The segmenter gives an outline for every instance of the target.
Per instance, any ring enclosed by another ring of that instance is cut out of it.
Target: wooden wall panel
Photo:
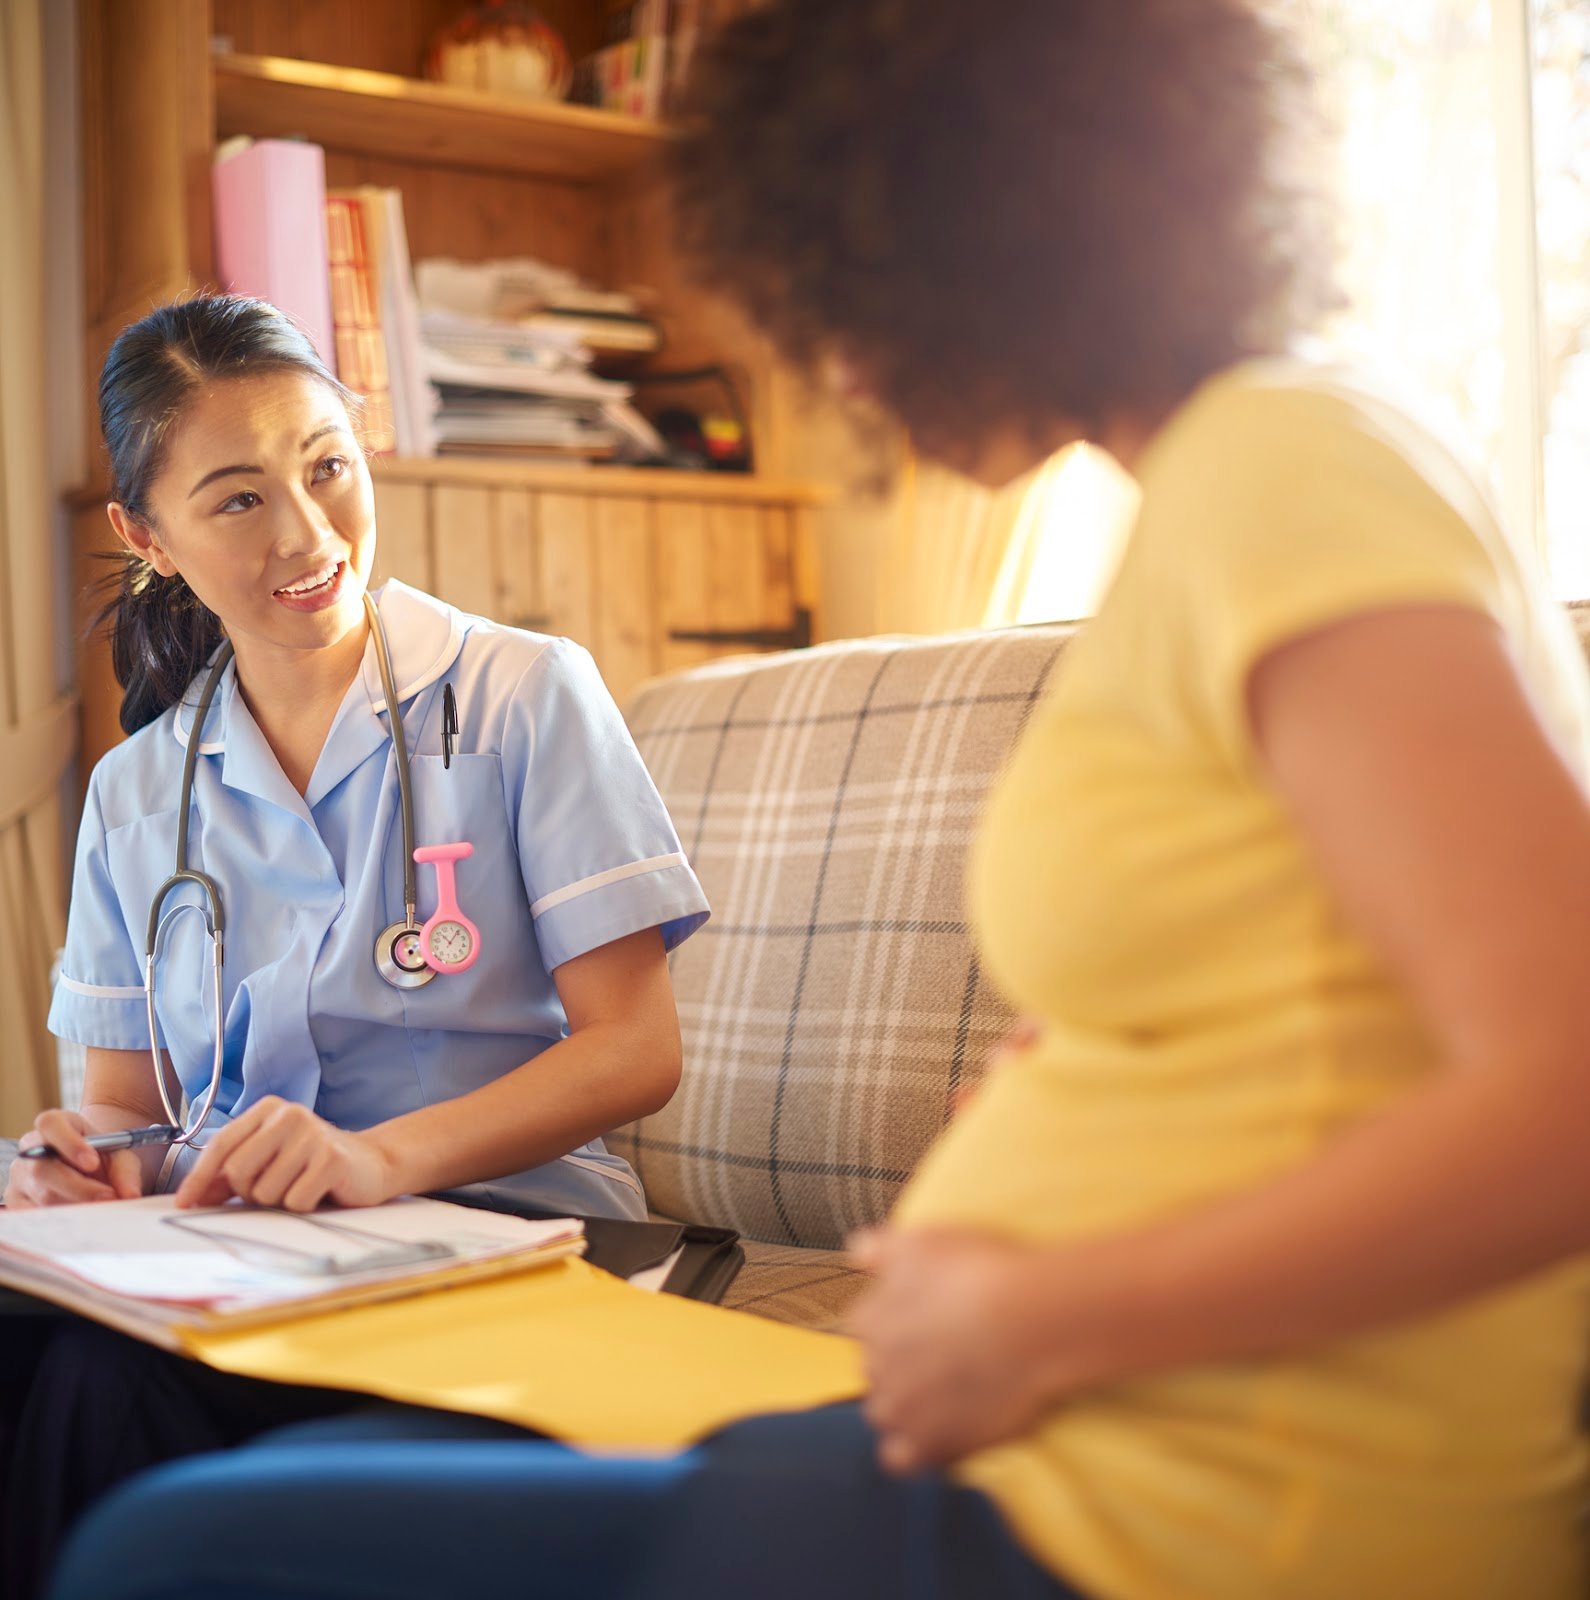
[[[621,703],[637,685],[659,671],[658,613],[652,542],[652,502],[626,499],[595,500],[597,629],[593,653],[611,692]]]
[[[687,502],[658,502],[654,512],[655,548],[659,618],[659,669],[664,672],[678,670],[712,658],[714,649],[704,642],[671,640],[669,633],[673,629],[702,630],[716,626],[712,613],[708,582],[710,563],[705,506]]]
[[[432,166],[327,149],[327,185],[338,188],[369,184],[401,188],[411,257],[417,261],[434,255],[468,260],[531,255],[604,283],[609,273],[606,223],[586,186]]]
[[[433,592],[436,582],[432,559],[430,496],[432,491],[420,485],[378,481],[375,488],[378,537],[371,583],[393,576],[414,587]]]
[[[579,494],[545,493],[537,496],[536,515],[545,610],[548,620],[546,631],[570,637],[591,649],[597,642],[592,500]]]
[[[496,590],[493,615],[509,625],[537,632],[547,632],[551,620],[545,600],[533,495],[521,489],[505,488],[494,495],[492,531],[494,585]]]
[[[765,626],[764,584],[763,511],[757,506],[713,506],[707,514],[709,562],[708,591],[712,626],[717,629],[746,630]],[[713,647],[715,654],[741,654],[750,648],[743,643],[727,642]]]
[[[494,490],[448,485],[433,490],[431,526],[433,568],[437,595],[463,610],[485,616],[495,615],[499,599],[494,574],[494,556],[492,535]]]
[[[768,628],[787,628],[792,625],[795,605],[794,582],[793,515],[788,508],[772,506],[762,509],[762,621]]]
[[[92,398],[104,357],[115,336],[129,323],[211,275],[209,176],[213,114],[204,0],[81,0],[80,24],[85,301],[85,389]],[[91,461],[98,461],[95,406],[91,398],[84,415]]]
[[[107,634],[101,629],[89,634],[88,625],[106,597],[97,585],[116,567],[103,556],[119,547],[101,499],[92,498],[74,504],[71,521],[72,554],[71,573],[75,599],[76,679],[80,694],[79,733],[79,777],[84,783],[97,760],[122,739],[119,717],[121,690],[115,679]]]

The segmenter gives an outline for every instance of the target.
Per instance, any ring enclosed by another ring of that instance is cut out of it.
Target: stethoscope
[[[146,1014],[155,1079],[169,1127],[147,1130],[147,1142],[171,1144],[160,1178],[162,1188],[180,1146],[193,1145],[211,1114],[223,1074],[223,975],[224,905],[219,885],[212,877],[187,865],[187,846],[195,769],[207,713],[234,648],[225,640],[204,684],[186,745],[178,825],[175,871],[160,885],[152,900],[147,925],[145,975]],[[397,989],[421,988],[440,973],[462,973],[474,964],[480,953],[480,931],[458,906],[455,863],[472,855],[472,844],[464,842],[416,848],[409,760],[387,638],[375,600],[366,592],[364,604],[375,648],[399,782],[404,871],[404,918],[383,929],[374,946],[374,965],[383,979]],[[167,926],[185,910],[201,914],[212,945],[212,978],[216,1037],[209,1084],[197,1112],[185,1123],[171,1094],[160,1049],[155,1006],[155,975],[158,952]],[[434,864],[438,881],[438,909],[421,925],[417,919],[416,864]],[[458,727],[450,685],[444,697],[444,753],[450,766],[452,738]],[[195,884],[203,897],[164,909],[169,894],[183,884]]]

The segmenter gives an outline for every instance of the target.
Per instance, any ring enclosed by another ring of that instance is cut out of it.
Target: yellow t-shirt
[[[1163,428],[1141,463],[1141,515],[1104,608],[1067,652],[1059,678],[992,795],[970,869],[973,922],[989,972],[1009,999],[1045,1024],[1040,1045],[994,1075],[927,1158],[896,1210],[902,1225],[961,1223],[1037,1240],[1084,1236],[1142,1225],[1302,1165],[1343,1126],[1402,1093],[1436,1065],[1430,1040],[1375,956],[1339,915],[1295,828],[1258,773],[1243,706],[1249,669],[1276,643],[1347,614],[1411,602],[1458,603],[1499,619],[1547,726],[1580,776],[1590,771],[1590,726],[1583,661],[1567,621],[1455,459],[1400,411],[1327,370],[1273,361],[1244,365],[1208,381]],[[1576,1265],[1424,1320],[1285,1360],[1233,1363],[1123,1384],[1064,1406],[1026,1438],[974,1455],[958,1471],[990,1494],[1037,1558],[1102,1600],[1584,1600],[1580,1513],[1587,1460],[1575,1419],[1590,1341],[1586,1274]]]

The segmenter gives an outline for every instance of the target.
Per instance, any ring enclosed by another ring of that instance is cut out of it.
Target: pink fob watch
[[[473,965],[479,955],[480,939],[478,928],[460,910],[457,899],[454,863],[473,855],[473,846],[467,842],[415,848],[412,859],[418,864],[434,864],[437,873],[438,897],[436,909],[420,930],[421,953],[425,964],[438,974],[462,973]]]

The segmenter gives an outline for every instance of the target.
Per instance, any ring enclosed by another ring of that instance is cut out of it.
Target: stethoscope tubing
[[[231,642],[225,639],[203,687],[185,749],[174,873],[159,886],[151,904],[146,931],[145,993],[150,1049],[157,1089],[169,1124],[182,1129],[164,1163],[159,1184],[163,1187],[179,1146],[192,1145],[209,1119],[220,1085],[224,1066],[223,1003],[224,902],[219,885],[211,876],[187,866],[188,838],[195,772],[203,727],[222,675],[234,652]],[[186,909],[203,914],[211,941],[215,1029],[215,1047],[209,1084],[197,1114],[184,1123],[171,1097],[160,1049],[155,1003],[155,966],[161,938],[167,924]],[[366,591],[363,603],[374,641],[397,769],[403,842],[405,921],[414,925],[417,905],[416,866],[414,859],[414,810],[406,743],[386,633],[375,601]],[[164,913],[169,893],[186,882],[198,886],[206,903],[185,902]]]
[[[417,905],[414,809],[405,734],[384,625],[375,602],[366,591],[364,598],[365,608],[376,646],[377,661],[388,718],[398,777],[403,838],[404,900],[406,922],[414,923]]]

